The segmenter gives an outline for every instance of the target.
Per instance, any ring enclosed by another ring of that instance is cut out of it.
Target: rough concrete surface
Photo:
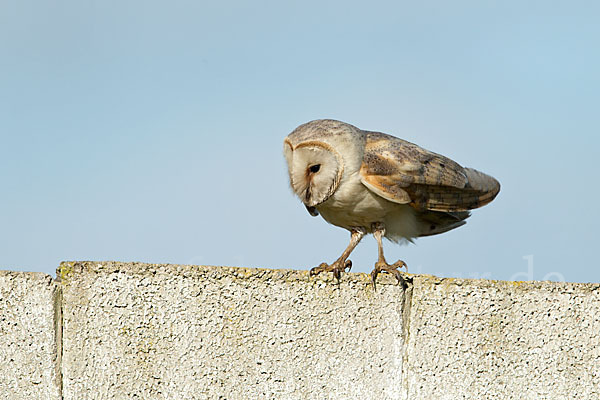
[[[405,365],[409,399],[600,399],[600,285],[544,282],[505,282],[478,280],[442,279],[424,276],[414,277]]]
[[[391,399],[403,397],[403,313],[404,289],[384,275],[375,293],[366,274],[344,274],[341,284],[337,286],[330,274],[309,278],[307,271],[275,270],[104,262],[73,262],[62,264],[58,271],[63,291],[63,395],[65,400],[123,398],[157,399]]]
[[[60,399],[60,375],[59,371],[60,339],[60,315],[54,311],[59,311],[58,302],[60,294],[57,285],[49,275],[38,273],[0,271],[0,396],[4,399],[45,399],[56,400]]]
[[[600,284],[588,284],[441,279],[422,275],[407,275],[407,289],[383,274],[375,293],[366,274],[344,274],[338,286],[330,273],[309,278],[307,271],[276,270],[109,262],[67,262],[57,270],[58,283],[42,273],[0,272],[0,399],[428,399],[600,399]]]

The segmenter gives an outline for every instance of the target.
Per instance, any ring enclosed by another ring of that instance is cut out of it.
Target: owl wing
[[[492,177],[470,168],[464,168],[451,159],[424,149],[414,144],[392,136],[376,132],[366,132],[366,141],[363,161],[360,171],[362,183],[376,194],[390,201],[402,204],[408,204],[419,210],[442,211],[446,212],[465,211],[483,206],[493,200],[501,188],[498,182]]]

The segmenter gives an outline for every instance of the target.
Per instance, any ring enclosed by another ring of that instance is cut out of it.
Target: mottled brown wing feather
[[[464,211],[480,207],[490,202],[497,194],[500,188],[499,183],[492,177],[470,168],[464,168],[451,159],[424,149],[414,144],[392,136],[376,132],[366,132],[365,152],[360,172],[363,184],[380,196],[396,203],[409,204],[419,210],[446,211]]]
[[[361,179],[362,183],[379,196],[396,203],[404,204],[408,204],[412,202],[412,200],[408,193],[404,190],[405,186],[398,184],[398,180],[395,176],[375,175],[366,175],[362,173],[362,167],[361,170]]]

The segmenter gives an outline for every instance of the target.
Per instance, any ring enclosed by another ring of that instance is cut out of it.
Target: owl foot
[[[317,275],[322,272],[333,272],[334,277],[336,278],[339,284],[341,272],[346,272],[346,270],[350,271],[352,264],[351,260],[343,260],[339,259],[330,265],[326,263],[322,263],[317,267],[312,268],[309,273],[309,276]]]
[[[376,278],[380,272],[387,272],[392,274],[397,278],[398,282],[405,286],[405,280],[398,269],[401,268],[406,268],[407,270],[407,265],[404,261],[400,260],[391,265],[385,261],[381,261],[376,262],[374,270],[371,272],[371,276],[373,284],[374,289],[376,289]]]

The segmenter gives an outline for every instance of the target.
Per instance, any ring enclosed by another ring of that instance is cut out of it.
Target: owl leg
[[[322,263],[317,267],[311,268],[309,275],[316,275],[322,272],[333,272],[334,277],[339,281],[340,280],[341,272],[345,272],[347,268],[349,271],[353,263],[348,258],[351,253],[361,240],[366,233],[365,229],[361,227],[351,228],[351,238],[348,246],[339,258],[330,265],[326,263]]]
[[[403,283],[404,279],[398,270],[398,268],[408,267],[404,261],[400,260],[391,265],[386,262],[384,255],[382,242],[382,238],[385,234],[385,227],[382,223],[373,224],[373,234],[378,244],[378,260],[375,264],[375,268],[371,273],[374,289],[376,286],[376,279],[379,273],[383,271],[393,274],[395,276],[399,283]]]

